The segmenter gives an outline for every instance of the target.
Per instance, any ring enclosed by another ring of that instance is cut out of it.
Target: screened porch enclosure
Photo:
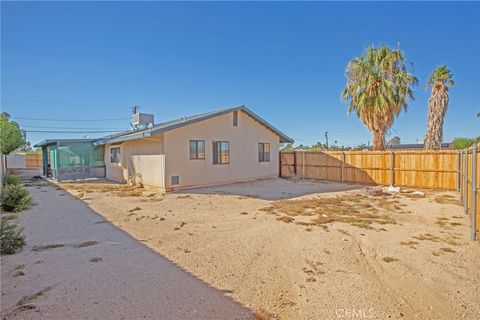
[[[43,172],[44,176],[60,181],[67,180],[74,180],[92,178],[105,178],[104,147],[93,145],[93,140],[47,140],[37,145],[42,148],[44,163]]]

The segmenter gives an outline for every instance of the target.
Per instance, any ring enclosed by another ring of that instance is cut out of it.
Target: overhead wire
[[[107,121],[132,120],[128,117],[124,118],[117,118],[89,119],[64,119],[40,118],[20,117],[16,117],[12,116],[11,119],[23,120],[44,121],[54,121],[75,122],[88,122],[93,121],[91,122]]]

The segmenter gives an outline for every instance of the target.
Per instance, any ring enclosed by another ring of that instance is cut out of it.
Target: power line
[[[130,120],[130,118],[120,118],[96,119],[59,119],[37,118],[17,117],[11,117],[12,119],[23,120],[45,121],[57,121],[74,122],[78,122],[101,121],[113,121],[126,120]]]
[[[67,102],[63,102],[51,100],[36,99],[26,98],[3,97],[2,100],[12,101],[9,103],[16,104],[32,105],[45,104],[50,105],[55,104],[65,106],[65,105],[81,107],[90,108],[104,108],[105,106],[86,105],[84,104],[75,103]]]
[[[26,132],[33,133],[105,133],[120,132],[117,130],[113,130],[115,131],[109,130],[90,131],[59,131],[41,130],[25,130]]]
[[[130,130],[127,128],[107,128],[101,127],[103,128],[87,127],[65,127],[47,126],[43,126],[27,125],[23,125],[20,127],[25,128],[32,128],[51,129],[73,129],[78,130],[76,129],[87,130]]]

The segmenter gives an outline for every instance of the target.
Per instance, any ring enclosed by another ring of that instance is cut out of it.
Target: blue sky
[[[154,113],[156,122],[234,105],[244,104],[296,140],[296,144],[311,144],[324,140],[324,132],[328,130],[330,139],[344,145],[352,145],[373,140],[356,115],[346,116],[347,105],[339,99],[345,82],[344,70],[348,61],[363,52],[367,45],[384,43],[394,47],[399,42],[409,61],[413,62],[419,85],[415,90],[415,99],[396,121],[390,134],[400,136],[405,143],[412,143],[424,136],[429,91],[424,89],[427,76],[438,65],[447,64],[453,72],[456,84],[452,89],[444,129],[445,141],[454,137],[480,135],[480,121],[474,117],[480,110],[480,3],[413,3],[347,3],[277,2],[223,3],[98,2],[92,3],[46,2],[42,3],[1,2],[1,108],[17,118],[92,119],[128,118],[131,105],[139,105],[143,112]],[[83,121],[76,122],[27,120],[17,119],[28,130],[79,131],[83,130],[129,128],[129,120]],[[47,138],[82,137],[85,133],[30,133],[27,137],[34,143]],[[92,138],[103,133],[88,133]]]

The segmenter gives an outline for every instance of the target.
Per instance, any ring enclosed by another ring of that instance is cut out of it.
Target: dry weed
[[[47,292],[53,289],[53,287],[47,287],[33,294],[29,295],[27,295],[22,298],[17,302],[17,306],[20,306],[25,305],[32,302],[38,298],[38,297],[42,296]]]
[[[418,240],[425,241],[440,242],[443,240],[440,237],[432,235],[428,233],[425,233],[425,234],[417,236],[413,236],[413,238]]]
[[[442,195],[440,195],[434,198],[434,200],[436,203],[443,204],[450,204],[462,206],[463,204],[454,196],[446,194]]]
[[[396,262],[394,261],[399,261],[399,259],[392,257],[386,256],[388,257],[384,257],[382,260],[387,263]]]
[[[391,224],[395,223],[394,219],[387,215],[378,214],[378,209],[369,204],[364,204],[360,205],[359,201],[363,201],[360,195],[348,195],[341,197],[320,197],[307,199],[289,200],[281,200],[273,203],[268,207],[260,209],[260,210],[268,213],[293,217],[296,216],[312,216],[313,218],[308,222],[297,222],[298,225],[310,226],[314,225],[319,226],[335,222],[340,222],[367,229],[375,229],[370,225],[374,223],[383,224]],[[390,208],[397,202],[383,199],[377,199],[379,206]],[[370,212],[361,212],[361,208],[370,210]],[[286,218],[283,217],[276,220],[282,221]]]
[[[400,244],[403,245],[409,245],[407,246],[418,245],[419,243],[419,242],[411,240],[409,241],[401,241]]]
[[[47,244],[49,245],[37,246],[33,246],[32,251],[38,252],[51,249],[60,248],[65,246],[65,244]]]
[[[279,221],[285,222],[286,223],[290,223],[294,221],[295,219],[291,217],[286,216],[282,216],[282,217],[276,219]]]
[[[75,246],[75,248],[82,248],[95,245],[99,243],[96,241],[86,241],[84,242],[83,242]]]

